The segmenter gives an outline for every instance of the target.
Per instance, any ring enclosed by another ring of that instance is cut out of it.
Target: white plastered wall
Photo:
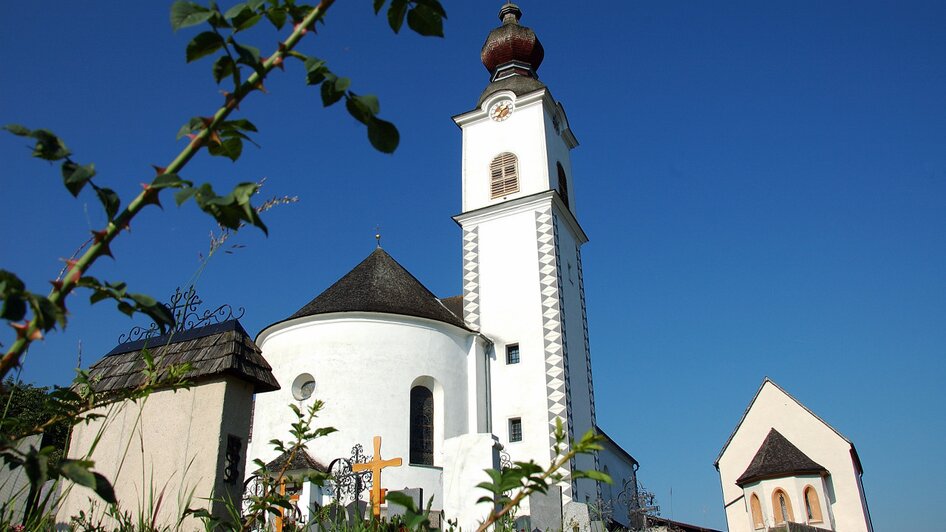
[[[82,458],[93,446],[93,441],[102,433],[91,459],[95,461],[95,470],[111,481],[122,509],[136,516],[141,508],[150,516],[161,496],[158,524],[173,526],[186,508],[208,508],[208,498],[224,496],[226,490],[239,490],[242,486],[242,470],[233,485],[222,482],[228,433],[240,437],[242,442],[241,457],[245,457],[253,390],[252,385],[236,378],[226,377],[208,381],[200,381],[188,390],[154,392],[144,400],[111,404],[100,409],[107,417],[73,428],[69,458]],[[91,500],[98,501],[98,515],[104,515],[104,505],[92,491],[84,487],[66,485],[68,491],[57,518],[64,523],[81,511],[90,514]],[[194,519],[187,519],[182,526],[183,530],[202,529],[202,525]],[[215,514],[225,515],[222,505],[216,505]]]
[[[836,530],[855,532],[871,530],[866,507],[861,498],[862,486],[852,458],[851,445],[831,428],[804,408],[770,381],[766,380],[737,430],[721,456],[718,465],[730,532],[751,531],[752,526],[748,500],[744,499],[743,489],[734,482],[746,469],[771,429],[775,429],[810,458],[827,469],[831,475],[825,481],[828,504],[821,509],[834,517]],[[799,509],[804,510],[792,496],[796,519],[800,516]],[[771,501],[762,500],[763,507],[771,507]]]
[[[481,329],[495,344],[495,356],[490,367],[493,431],[515,461],[533,459],[544,465],[549,461],[545,360],[536,248],[534,204],[479,223],[479,257]],[[509,442],[509,420],[513,418],[521,418],[523,435],[521,442]],[[506,364],[506,347],[511,344],[519,344],[520,363]]]
[[[382,474],[382,487],[394,490],[406,487],[423,489],[425,499],[434,496],[433,509],[441,509],[443,502],[442,483],[444,459],[444,440],[476,431],[479,420],[485,413],[469,412],[478,402],[470,397],[486,385],[477,381],[477,358],[482,359],[483,342],[472,333],[444,323],[406,316],[371,313],[339,313],[307,317],[275,325],[260,333],[258,342],[282,390],[257,397],[250,457],[268,462],[277,456],[268,442],[273,438],[287,439],[291,416],[288,405],[294,403],[305,408],[316,398],[326,403],[316,422],[317,426],[331,426],[339,431],[309,444],[308,453],[325,466],[338,457],[350,457],[352,445],[361,444],[366,455],[373,455],[373,436],[382,436],[381,454],[384,459],[401,457],[404,465],[385,469]],[[432,388],[435,410],[434,467],[409,465],[409,434],[410,390],[415,383]],[[291,388],[292,381],[301,373],[310,373],[316,381],[313,397],[301,402],[293,398]]]
[[[550,189],[550,155],[546,130],[549,100],[544,98],[546,92],[542,90],[518,98],[511,91],[502,91],[492,95],[480,108],[457,119],[463,131],[462,182],[462,212],[467,212]],[[520,187],[519,192],[498,198],[490,199],[490,185],[489,164],[496,156],[504,152],[511,152],[517,156],[519,165]],[[513,99],[515,106],[514,112],[506,120],[499,122],[491,120],[487,113],[489,106],[501,99]],[[566,150],[566,155],[562,162],[566,171],[570,171]],[[554,161],[551,170],[555,169]]]
[[[769,479],[747,484],[743,490],[751,526],[751,507],[749,501],[753,494],[758,496],[765,526],[772,527],[781,521],[777,516],[773,498],[773,494],[780,489],[788,496],[795,522],[807,524],[820,528],[835,530],[828,503],[826,485],[823,478],[818,475],[801,475],[775,479]],[[808,520],[804,495],[805,489],[809,486],[813,488],[817,494],[822,514],[822,520]]]
[[[611,485],[602,484],[602,498],[605,505],[605,509],[615,521],[621,524],[626,528],[630,527],[629,505],[636,491],[636,471],[633,462],[626,457],[611,441],[605,440],[602,445],[604,449],[598,453],[600,470],[609,474],[613,481]]]
[[[574,213],[574,186],[569,151],[576,141],[567,128],[567,119],[545,89],[518,97],[507,90],[491,95],[480,108],[455,118],[463,132],[463,214],[456,218],[466,231],[477,231],[478,300],[481,331],[495,342],[495,357],[491,366],[493,430],[513,458],[546,464],[550,461],[548,392],[546,384],[544,312],[539,270],[549,265],[540,263],[536,221],[536,212],[553,212],[556,219],[559,263],[552,265],[561,269],[560,299],[568,365],[572,435],[578,439],[594,425],[582,312],[577,250],[586,238],[566,208],[552,193],[542,194],[558,186],[557,164],[561,162],[567,178],[569,203]],[[520,192],[499,198],[490,198],[489,162],[501,152],[512,152],[519,158]],[[516,106],[510,117],[498,123],[486,114],[494,102],[510,98]],[[573,498],[581,502],[593,501],[598,494],[594,481],[581,480]],[[522,419],[522,442],[509,442],[509,419]],[[506,365],[506,346],[519,343],[520,364]],[[587,455],[577,458],[578,469],[595,469],[594,457]]]

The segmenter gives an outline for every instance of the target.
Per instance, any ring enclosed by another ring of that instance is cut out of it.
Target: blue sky
[[[946,465],[940,448],[946,436],[946,135],[946,5],[941,2],[614,2],[589,5],[549,0],[521,3],[524,24],[535,28],[547,51],[539,76],[564,105],[581,145],[572,154],[578,218],[591,239],[583,254],[599,423],[641,462],[640,478],[656,493],[665,516],[718,528],[725,528],[718,477],[711,463],[766,374],[855,442],[865,468],[864,484],[877,530],[941,528],[935,513]],[[220,191],[237,182],[268,178],[263,195],[296,195],[300,202],[268,212],[269,238],[249,229],[230,241],[245,246],[201,264],[213,223],[192,205],[151,209],[112,247],[118,260],[103,262],[92,272],[105,279],[126,279],[135,290],[161,296],[196,279],[206,302],[247,306],[243,322],[251,334],[295,311],[370,253],[380,223],[386,249],[437,295],[460,294],[460,233],[450,217],[459,211],[460,134],[449,117],[471,109],[488,80],[478,52],[502,2],[447,2],[446,40],[393,34],[365,1],[337,3],[325,27],[303,48],[353,80],[353,91],[380,95],[383,117],[398,124],[403,142],[393,157],[372,151],[364,132],[341,108],[323,109],[317,91],[304,86],[300,67],[292,65],[244,104],[240,112],[260,126],[259,149],[248,147],[240,163],[201,157],[186,169],[185,178],[212,181]],[[210,113],[221,100],[206,61],[185,65],[184,49],[193,31],[172,32],[162,2],[20,3],[6,5],[0,21],[0,122],[48,128],[63,136],[79,161],[96,163],[102,181],[128,199],[151,174],[150,163],[165,165],[182,146],[173,136],[188,117]],[[1,267],[17,272],[38,292],[58,273],[61,263],[104,219],[93,196],[74,199],[62,188],[57,168],[30,158],[22,139],[0,136]],[[101,357],[134,322],[104,304],[89,308],[81,294],[70,301],[71,325],[31,349],[22,378],[42,384],[67,384],[81,349],[83,366]],[[256,30],[249,35],[268,53],[276,37]]]

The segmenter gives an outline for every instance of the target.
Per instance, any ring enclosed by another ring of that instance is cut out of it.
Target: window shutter
[[[518,166],[517,157],[513,154],[505,151],[493,159],[490,165],[490,179],[491,199],[508,195],[519,191]]]

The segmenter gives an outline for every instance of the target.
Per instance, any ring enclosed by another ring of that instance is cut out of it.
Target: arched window
[[[558,181],[557,188],[558,192],[566,207],[570,208],[569,201],[567,184],[567,180],[566,176],[565,171],[561,163],[557,163]]]
[[[808,522],[821,522],[823,521],[819,498],[817,492],[814,487],[809,486],[805,488],[804,495],[807,516]]]
[[[764,521],[760,501],[757,495],[753,493],[750,499],[750,505],[753,525],[754,529],[760,529],[764,528]]]
[[[423,386],[416,386],[411,389],[410,402],[410,464],[433,465],[434,439],[434,402],[431,390]]]
[[[518,166],[518,162],[517,157],[513,154],[508,152],[504,152],[495,157],[490,164],[490,179],[491,199],[505,196],[519,191]]]
[[[776,524],[780,524],[788,522],[794,522],[794,518],[791,504],[789,496],[782,489],[776,489],[772,496],[773,504],[773,508],[775,516]]]

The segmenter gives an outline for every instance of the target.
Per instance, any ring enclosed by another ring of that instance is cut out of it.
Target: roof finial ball
[[[375,236],[377,245],[378,250],[382,247],[381,244],[381,230],[379,225],[377,226],[376,227],[376,232]]]
[[[499,17],[503,24],[513,24],[518,22],[522,15],[521,11],[517,5],[510,2],[507,2],[501,9],[499,13]]]

